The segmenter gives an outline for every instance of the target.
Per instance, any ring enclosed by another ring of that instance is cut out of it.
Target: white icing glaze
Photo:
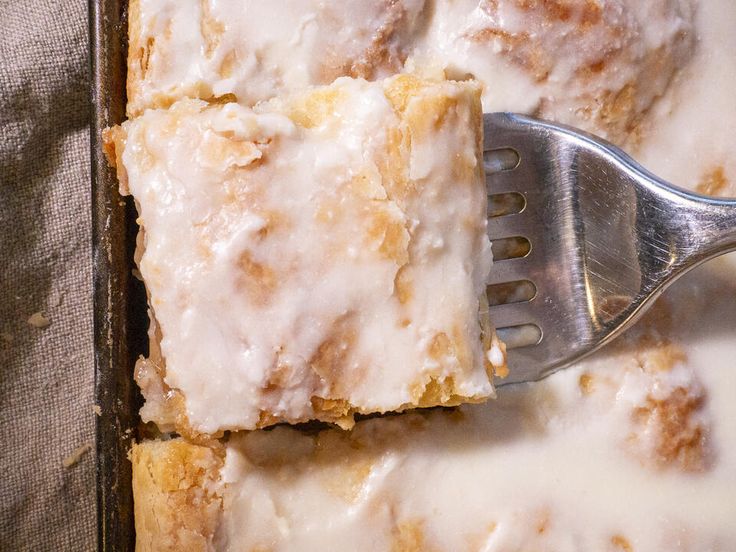
[[[166,365],[165,383],[183,394],[189,426],[202,433],[262,426],[261,414],[294,422],[316,418],[329,419],[312,399],[345,401],[358,412],[384,412],[425,401],[422,395],[430,380],[447,387],[447,395],[428,399],[430,404],[463,398],[481,401],[494,393],[485,366],[487,344],[482,342],[478,303],[491,265],[490,244],[486,235],[486,192],[478,160],[480,139],[479,88],[471,83],[432,82],[412,95],[403,115],[395,111],[384,92],[407,78],[375,83],[344,78],[327,88],[258,107],[256,112],[234,103],[209,108],[200,100],[181,101],[168,110],[151,110],[124,125],[127,136],[121,160],[145,230],[145,248],[140,265],[162,335],[161,348]],[[394,133],[403,132],[407,142],[392,144]]]
[[[136,114],[148,106],[161,106],[183,96],[207,98],[232,94],[247,105],[313,84],[325,84],[342,75],[375,79],[409,68],[423,71],[444,70],[453,80],[474,77],[487,84],[483,97],[484,111],[506,110],[531,113],[580,126],[621,142],[637,126],[692,51],[692,0],[618,0],[533,3],[517,0],[404,0],[323,2],[315,0],[139,0],[132,5],[133,37],[131,68],[130,74],[129,113]]]
[[[329,84],[337,77],[345,75],[377,79],[398,72],[405,58],[404,45],[418,26],[424,0],[404,0],[400,2],[351,0],[336,2],[313,0],[138,0],[131,6],[141,39],[135,46],[147,48],[147,70],[138,88],[129,91],[129,113],[137,113],[146,107],[158,105],[166,98],[221,96],[234,93],[240,102],[249,104],[313,84]]]
[[[551,2],[531,2],[516,0],[434,0],[429,23],[411,50],[416,66],[439,65],[452,78],[473,77],[486,84],[483,99],[484,111],[511,111],[529,113],[594,131],[605,137],[622,141],[667,87],[677,68],[685,63],[692,48],[692,9],[690,0],[658,0],[654,1],[622,0]]]
[[[315,438],[286,428],[242,434],[229,440],[224,471],[225,509],[216,544],[219,550],[324,550],[480,550],[489,552],[566,551],[675,552],[728,551],[736,548],[736,376],[732,365],[736,352],[736,256],[711,262],[680,281],[662,298],[672,324],[653,329],[644,325],[595,357],[536,384],[501,390],[499,399],[491,404],[461,407],[462,415],[434,412],[360,422],[351,435],[328,431]],[[697,46],[695,56],[660,100],[673,74],[629,64],[653,52],[667,64],[685,64],[691,42],[681,39],[691,17],[689,2],[609,2],[611,20],[624,22],[626,53],[602,76],[579,88],[569,79],[575,68],[590,62],[589,51],[558,41],[567,31],[564,25],[555,27],[556,36],[539,37],[555,59],[548,82],[536,83],[522,66],[511,63],[499,44],[495,53],[458,39],[458,28],[478,26],[489,18],[472,1],[427,1],[432,17],[417,28],[414,65],[423,70],[431,63],[455,76],[471,72],[485,83],[484,107],[541,113],[624,140],[621,128],[608,129],[586,115],[586,95],[622,91],[633,78],[641,91],[632,120],[638,127],[642,113],[651,113],[641,128],[641,146],[628,142],[631,153],[658,174],[688,188],[719,167],[730,185],[721,192],[736,196],[736,110],[732,96],[736,86],[736,12],[732,0],[708,0],[696,4]],[[264,14],[258,23],[271,33],[270,21],[284,21],[290,47],[308,43],[315,17],[300,12],[307,1],[277,20]],[[521,29],[510,3],[498,0],[507,17],[498,23],[502,29]],[[259,94],[269,96],[279,88],[251,73]],[[295,48],[283,54],[298,60],[306,50]]]
[[[683,278],[659,301],[671,324],[640,325],[629,336],[586,361],[536,384],[502,389],[496,402],[462,407],[462,420],[449,413],[413,414],[359,423],[353,431],[354,447],[321,434],[319,441],[285,428],[239,436],[229,442],[223,478],[226,483],[226,513],[216,542],[221,549],[246,550],[261,544],[271,550],[402,550],[474,550],[508,552],[538,550],[562,552],[615,551],[727,551],[736,548],[736,373],[732,367],[736,352],[736,258],[732,256],[711,262]],[[693,189],[703,175],[720,166],[730,184],[722,193],[735,195],[736,169],[736,108],[732,98],[736,85],[736,10],[730,0],[700,2],[696,14],[698,46],[694,59],[654,112],[639,149],[630,150],[648,167],[677,184]],[[681,412],[669,402],[681,392],[692,408]],[[505,94],[492,100],[511,107],[523,100]],[[697,428],[703,432],[691,442],[693,450],[683,445]],[[488,93],[493,97],[495,76],[488,76]]]
[[[715,405],[711,395],[708,414],[730,415],[726,427],[715,425],[709,438],[720,443],[715,464],[703,473],[683,473],[676,467],[655,468],[626,448],[633,405],[642,404],[639,395],[653,384],[632,365],[627,372],[615,364],[622,359],[602,356],[586,366],[599,376],[630,379],[613,398],[603,393],[584,398],[578,391],[578,379],[583,367],[572,368],[539,385],[503,391],[493,404],[463,407],[464,419],[457,421],[439,412],[430,414],[421,430],[417,414],[358,424],[353,447],[319,444],[284,427],[269,434],[250,434],[231,441],[223,477],[227,483],[224,522],[219,539],[222,549],[240,550],[266,543],[278,550],[348,549],[353,550],[391,550],[401,525],[416,525],[423,536],[425,549],[452,550],[525,551],[529,549],[571,551],[619,550],[613,543],[626,541],[637,551],[729,550],[736,541],[734,491],[736,487],[736,439],[733,432],[734,403]],[[715,347],[706,356],[692,353],[686,370],[700,368],[731,348]],[[724,396],[736,391],[733,381],[721,381]],[[656,383],[659,388],[672,385],[668,375]]]

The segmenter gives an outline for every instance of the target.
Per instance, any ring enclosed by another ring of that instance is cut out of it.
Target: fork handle
[[[651,249],[660,253],[660,260],[664,261],[669,273],[663,277],[676,276],[708,260],[736,249],[736,199],[719,199],[700,195],[677,188],[647,174],[656,186],[648,188],[655,193],[650,203],[642,197],[641,209],[649,211],[646,218],[651,220],[653,232],[649,236]],[[668,236],[672,243],[668,244],[656,243],[663,236]],[[668,207],[666,211],[662,209],[663,204]]]
[[[701,262],[728,252],[736,250],[736,200],[730,199],[717,199],[694,195],[688,200],[693,201],[688,206],[691,239],[685,246],[691,248],[692,262],[699,264]]]

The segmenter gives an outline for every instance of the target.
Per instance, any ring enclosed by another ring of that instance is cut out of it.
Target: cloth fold
[[[0,228],[0,392],[0,463],[4,471],[0,484],[0,550],[94,550],[96,541],[94,454],[90,173],[89,164],[89,121],[87,3],[83,0],[0,0]]]

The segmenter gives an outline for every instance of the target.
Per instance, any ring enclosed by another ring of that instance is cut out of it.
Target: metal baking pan
[[[104,128],[124,121],[126,98],[125,94],[127,45],[126,0],[89,0],[91,83],[91,149],[94,297],[95,397],[100,412],[96,422],[98,550],[109,552],[133,551],[135,546],[131,468],[127,456],[132,440],[136,438],[140,421],[137,414],[141,400],[132,376],[135,359],[147,349],[146,330],[147,326],[145,294],[142,284],[131,275],[136,231],[134,206],[129,198],[124,200],[119,194],[115,171],[108,166],[102,147],[101,135]]]

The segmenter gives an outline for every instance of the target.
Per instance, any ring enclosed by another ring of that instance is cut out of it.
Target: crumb
[[[509,370],[507,365],[503,364],[505,365],[498,366],[494,366],[494,375],[502,379],[506,378],[509,374]]]
[[[706,399],[704,391],[679,386],[662,398],[655,398],[649,393],[643,405],[633,410],[632,417],[638,428],[636,434],[644,436],[649,434],[651,441],[647,447],[656,465],[662,468],[673,466],[685,472],[701,472],[708,468],[709,460],[707,441],[707,428],[697,419],[697,415],[702,409]]]
[[[491,348],[487,351],[486,356],[488,361],[492,366],[494,375],[500,378],[504,378],[508,376],[509,372],[506,362],[506,348],[505,344],[501,342],[494,336],[492,341]]]
[[[549,515],[545,512],[539,520],[536,527],[538,534],[542,534],[548,529],[549,525]]]
[[[28,317],[27,323],[32,326],[40,329],[45,328],[50,325],[50,320],[41,312],[37,312]]]
[[[64,297],[64,291],[54,291],[49,295],[48,302],[49,307],[56,307],[60,306],[63,301]]]
[[[326,489],[331,493],[349,502],[355,502],[358,498],[363,490],[366,483],[372,472],[373,466],[373,461],[369,458],[362,458],[358,457],[353,459],[346,459],[345,463],[338,468],[335,472],[330,472],[331,477],[328,477],[325,483]]]
[[[95,415],[100,416],[101,416],[101,407],[98,405],[93,405],[92,410]]]
[[[592,374],[586,373],[582,373],[579,378],[579,387],[583,395],[589,395],[593,391],[594,387],[594,383]]]
[[[676,365],[687,361],[687,355],[683,349],[667,340],[660,340],[660,342],[654,345],[643,343],[640,350],[636,351],[635,357],[641,369],[648,373],[665,372],[670,372]]]
[[[615,535],[611,537],[610,542],[615,546],[617,550],[620,550],[624,552],[632,552],[633,550],[632,546],[626,538],[620,535]]]
[[[72,467],[76,465],[82,458],[86,454],[92,449],[92,445],[89,443],[85,443],[73,451],[73,452],[63,459],[62,464],[67,469]]]
[[[705,173],[704,173],[696,187],[697,192],[705,195],[720,196],[728,187],[729,183],[722,166],[718,166]]]

